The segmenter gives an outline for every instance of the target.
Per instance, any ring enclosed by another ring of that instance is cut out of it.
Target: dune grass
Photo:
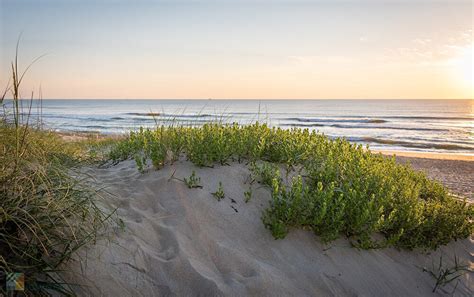
[[[434,249],[453,240],[467,237],[472,234],[474,207],[453,197],[444,186],[437,182],[429,179],[423,173],[414,171],[410,166],[397,164],[395,159],[372,153],[367,148],[341,139],[331,139],[321,134],[304,129],[286,130],[256,123],[251,125],[206,124],[200,127],[162,126],[155,129],[141,129],[136,132],[131,132],[129,137],[117,143],[110,153],[110,158],[116,162],[130,158],[136,159],[139,170],[143,172],[150,162],[157,169],[176,160],[181,154],[197,166],[225,165],[232,161],[247,162],[255,177],[270,188],[272,195],[270,206],[262,212],[262,221],[275,238],[284,238],[291,228],[301,228],[310,229],[326,243],[343,235],[348,237],[355,246],[365,249],[390,246],[412,249],[417,248]],[[281,176],[280,168],[293,173],[293,179],[286,183]],[[373,234],[382,234],[384,239],[375,240]]]
[[[89,187],[76,167],[84,162],[97,159],[98,155],[93,153],[94,147],[87,143],[71,143],[63,141],[58,134],[42,130],[30,123],[33,100],[21,100],[20,87],[24,73],[19,73],[16,59],[12,66],[12,76],[11,83],[0,98],[0,104],[3,108],[3,115],[0,119],[0,281],[0,295],[9,296],[15,292],[7,291],[5,279],[9,273],[23,273],[25,282],[24,292],[25,296],[44,296],[54,292],[65,295],[74,294],[71,285],[64,282],[59,272],[78,249],[94,241],[108,223],[108,215],[96,205],[97,192]],[[10,90],[13,100],[5,104],[5,96]]]

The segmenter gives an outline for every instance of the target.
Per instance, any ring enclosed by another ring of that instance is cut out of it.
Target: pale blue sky
[[[25,89],[35,89],[41,84],[46,98],[364,98],[472,98],[472,73],[466,73],[466,62],[472,64],[472,1],[375,1],[157,1],[52,1],[0,0],[1,33],[0,82],[5,84],[9,61],[13,58],[16,40],[22,31],[20,58],[24,65],[35,57],[45,53],[49,54],[35,65],[25,84]]]

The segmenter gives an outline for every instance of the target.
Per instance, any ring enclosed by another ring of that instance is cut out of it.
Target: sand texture
[[[423,267],[431,269],[437,265],[442,253],[444,265],[452,266],[454,253],[460,258],[462,263],[473,265],[474,242],[470,240],[456,242],[430,253],[402,251],[391,248],[379,250],[358,250],[351,247],[347,239],[342,238],[324,246],[312,232],[301,230],[292,230],[284,240],[275,240],[261,222],[261,212],[268,202],[270,195],[267,189],[254,186],[253,197],[248,204],[244,202],[244,191],[250,187],[246,183],[249,173],[245,165],[241,164],[211,168],[198,168],[185,161],[181,161],[157,171],[151,170],[143,174],[137,172],[134,162],[128,161],[104,169],[90,168],[86,172],[95,177],[95,182],[109,192],[105,200],[109,208],[117,208],[117,214],[126,223],[123,231],[117,230],[110,240],[101,240],[95,246],[80,252],[76,260],[70,263],[75,274],[68,276],[70,280],[84,286],[76,288],[80,296],[430,296],[445,295],[453,290],[456,281],[433,294],[435,280],[427,273],[422,271]],[[467,274],[460,278],[454,296],[470,296],[474,289],[473,275]],[[202,189],[188,189],[183,182],[170,178],[174,171],[177,178],[189,177],[193,169],[201,179]],[[210,194],[216,190],[219,181],[223,182],[226,198],[219,202]]]

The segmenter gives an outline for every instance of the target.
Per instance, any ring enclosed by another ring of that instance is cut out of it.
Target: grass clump
[[[429,273],[436,281],[435,285],[432,291],[433,293],[437,291],[437,289],[443,287],[457,279],[467,273],[472,272],[469,268],[469,264],[460,264],[457,255],[454,256],[454,266],[448,267],[443,264],[443,258],[440,254],[439,264],[436,268],[433,262],[433,268],[430,270],[426,268],[423,268],[423,271]],[[454,294],[457,284],[456,285],[452,293]]]
[[[155,130],[140,130],[118,144],[117,149],[112,151],[111,158],[115,160],[131,157],[135,154],[148,155],[149,145],[155,145],[163,151],[173,151],[173,155],[184,155],[197,166],[211,166],[236,161],[247,161],[254,176],[264,185],[271,189],[272,196],[270,207],[263,212],[262,221],[276,238],[283,238],[291,227],[310,229],[326,243],[342,235],[349,237],[355,246],[362,248],[394,246],[410,249],[417,248],[434,249],[452,240],[468,237],[473,231],[474,206],[453,197],[442,185],[427,178],[424,173],[414,171],[410,166],[397,164],[395,159],[371,153],[368,149],[340,138],[332,139],[308,129],[287,129],[273,128],[258,123],[242,126],[236,124],[228,125],[211,123],[198,127],[160,127]],[[297,169],[292,180],[283,182],[279,167],[287,168],[287,177],[290,169]],[[372,239],[375,233],[383,234],[384,239],[377,241]],[[172,146],[173,141],[180,144]],[[162,163],[173,161],[166,159]]]
[[[106,217],[102,210],[95,204],[96,192],[87,187],[81,179],[70,176],[71,164],[74,152],[58,136],[52,133],[27,129],[22,131],[20,135],[27,133],[21,143],[21,148],[16,156],[16,132],[15,128],[0,124],[0,150],[4,151],[0,158],[0,266],[4,273],[20,272],[25,275],[27,292],[36,295],[41,295],[48,290],[55,290],[67,294],[68,289],[62,286],[58,275],[54,274],[79,248],[95,240],[98,233],[105,225]]]
[[[25,281],[25,294],[37,296],[49,295],[52,291],[67,295],[73,294],[71,288],[63,281],[58,273],[77,250],[87,244],[96,240],[98,234],[106,225],[107,215],[95,204],[96,192],[88,187],[75,169],[82,161],[95,159],[97,155],[91,157],[83,145],[67,143],[56,134],[33,127],[29,122],[32,100],[21,100],[19,88],[24,74],[19,73],[16,59],[12,66],[12,83],[0,98],[0,104],[3,108],[3,116],[0,120],[0,272],[0,295],[6,295],[5,278],[8,273],[23,273]],[[6,104],[4,99],[9,89],[13,99]],[[28,106],[25,110],[22,104]]]

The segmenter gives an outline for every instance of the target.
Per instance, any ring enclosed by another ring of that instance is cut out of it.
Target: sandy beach
[[[75,289],[80,296],[445,296],[455,290],[455,296],[470,296],[474,288],[473,274],[466,274],[432,294],[436,280],[423,269],[435,270],[442,255],[444,265],[452,267],[455,254],[461,263],[474,267],[473,260],[474,240],[468,239],[451,243],[432,252],[398,250],[393,248],[374,250],[361,250],[351,247],[347,239],[341,238],[324,246],[312,232],[293,229],[284,240],[275,240],[262,224],[261,212],[271,198],[267,188],[256,187],[252,199],[245,204],[243,192],[248,188],[247,180],[249,172],[245,165],[233,163],[229,166],[217,166],[213,168],[199,168],[186,161],[179,161],[158,171],[152,170],[139,174],[133,161],[126,161],[114,166],[85,169],[86,173],[94,177],[95,183],[109,192],[104,202],[109,209],[117,208],[117,214],[124,222],[125,230],[116,230],[109,240],[102,240],[96,245],[79,253],[69,265],[72,271],[67,277],[82,286]],[[415,168],[425,171],[459,193],[472,194],[473,163],[467,161],[398,157],[401,162],[410,161]],[[177,179],[170,179],[171,175],[181,178],[189,176],[194,169],[201,179],[202,189],[190,189]],[[224,186],[226,198],[218,202],[211,194],[220,180]]]

